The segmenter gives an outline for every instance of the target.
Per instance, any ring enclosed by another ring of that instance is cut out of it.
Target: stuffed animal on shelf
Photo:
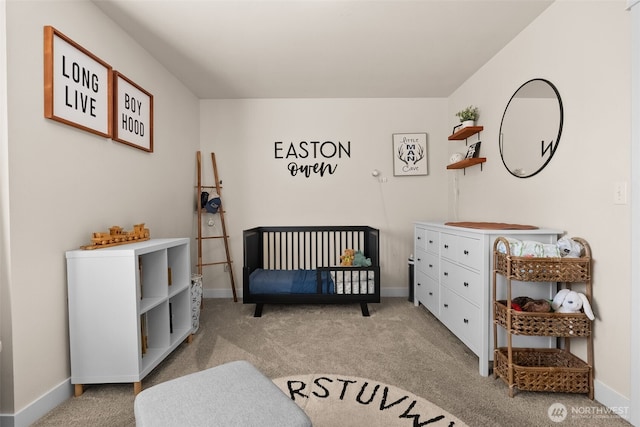
[[[567,289],[561,289],[556,295],[553,300],[551,305],[555,312],[560,313],[580,313],[582,309],[589,319],[593,321],[595,318],[589,302],[587,298],[584,294]]]
[[[556,244],[560,253],[561,257],[572,258],[577,258],[581,257],[584,248],[580,243],[570,238],[570,237],[565,236],[558,240]]]
[[[342,256],[340,256],[341,266],[352,266],[354,258],[355,252],[353,249],[345,249]]]
[[[353,266],[362,267],[367,267],[371,266],[372,263],[370,258],[365,257],[363,253],[360,251],[356,251],[354,255],[353,262],[352,261]]]
[[[517,311],[532,312],[551,312],[551,304],[548,300],[542,299],[534,299],[527,296],[521,296],[512,299],[511,308]]]

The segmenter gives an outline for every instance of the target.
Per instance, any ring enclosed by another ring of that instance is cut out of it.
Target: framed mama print
[[[153,96],[148,92],[120,73],[116,71],[114,73],[114,119],[113,127],[114,131],[113,139],[117,141],[148,152],[153,152]]]
[[[44,117],[99,135],[110,138],[112,134],[112,108],[111,85],[112,67],[51,26],[44,26]]]
[[[394,171],[394,176],[407,176],[428,175],[427,148],[427,133],[400,133],[393,135]]]

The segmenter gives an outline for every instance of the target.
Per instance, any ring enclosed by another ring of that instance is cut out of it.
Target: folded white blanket
[[[523,241],[507,237],[506,240],[508,241],[511,255],[522,257],[561,257],[560,252],[556,244],[549,244],[533,241],[525,240]],[[501,253],[506,253],[506,245],[501,240],[495,248]]]

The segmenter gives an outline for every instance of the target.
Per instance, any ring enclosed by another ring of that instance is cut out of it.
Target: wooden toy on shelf
[[[149,229],[145,228],[143,223],[134,225],[132,231],[124,231],[122,227],[116,226],[112,226],[109,230],[109,232],[93,232],[91,240],[91,244],[80,247],[86,250],[95,249],[113,246],[130,243],[134,241],[143,241],[151,239]]]

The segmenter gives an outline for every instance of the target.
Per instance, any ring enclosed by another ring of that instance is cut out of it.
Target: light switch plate
[[[626,205],[628,201],[627,200],[627,182],[616,182],[614,185],[614,204],[622,205]]]

